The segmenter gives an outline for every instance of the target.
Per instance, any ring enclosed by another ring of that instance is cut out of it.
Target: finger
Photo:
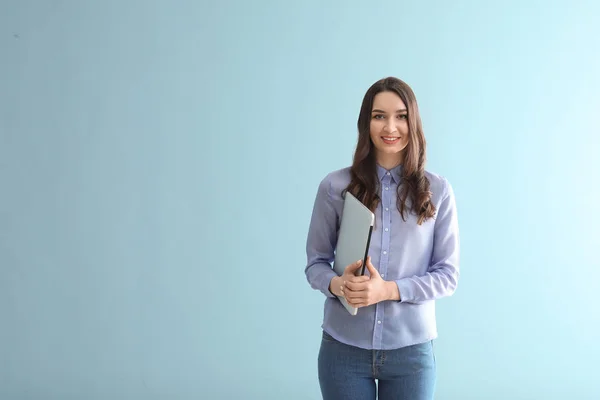
[[[346,299],[354,301],[362,299],[366,297],[365,295],[360,292],[354,292],[347,290],[345,290],[345,297]]]
[[[346,297],[345,296],[346,300],[355,304],[366,303],[368,300],[368,296],[362,293],[348,293]]]
[[[349,282],[358,283],[366,282],[370,280],[370,277],[365,275],[356,276],[352,275],[352,276],[347,277],[347,280],[345,277],[345,282]]]
[[[354,279],[348,278],[350,279],[344,279],[344,284],[350,283],[353,285],[368,285],[371,280],[371,278],[367,276],[363,276],[359,277],[356,277],[361,279]]]
[[[364,291],[367,289],[368,285],[368,281],[366,282],[356,282],[346,281],[344,285],[346,290],[351,291],[357,292],[360,291]]]
[[[353,307],[357,307],[357,308],[362,304],[364,304],[364,300],[358,299],[350,299],[346,298],[346,302],[351,306]]]
[[[350,274],[352,274],[359,269],[362,265],[362,260],[358,260],[358,261],[354,263],[347,266],[345,270],[345,273]]]
[[[380,276],[379,272],[377,271],[371,262],[371,257],[369,256],[367,260],[366,266],[371,276]]]

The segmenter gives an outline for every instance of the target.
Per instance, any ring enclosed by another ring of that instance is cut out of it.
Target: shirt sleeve
[[[332,266],[337,239],[337,223],[338,217],[335,209],[333,205],[330,193],[330,182],[326,177],[319,185],[315,200],[306,243],[307,264],[305,268],[306,277],[311,287],[322,292],[326,297],[335,297],[329,289],[331,279],[337,275]]]
[[[396,281],[400,294],[400,301],[406,303],[419,303],[452,295],[457,287],[459,275],[459,256],[460,248],[458,222],[455,198],[452,186],[446,180],[445,185],[446,189],[437,213],[434,227],[433,252],[430,267],[425,275],[402,278]]]

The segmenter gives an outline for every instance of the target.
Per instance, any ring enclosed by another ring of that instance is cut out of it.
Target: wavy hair
[[[370,137],[370,123],[374,98],[378,93],[387,91],[397,94],[407,107],[409,135],[407,146],[404,151],[404,157],[400,182],[397,192],[397,207],[404,221],[406,221],[406,212],[413,212],[417,217],[417,222],[420,226],[424,221],[434,216],[436,210],[431,201],[430,183],[425,174],[426,152],[426,142],[419,113],[417,101],[413,91],[404,81],[394,77],[388,77],[375,82],[364,95],[357,123],[358,131],[358,140],[353,159],[353,163],[350,171],[351,181],[346,189],[374,212],[380,201],[375,149]]]

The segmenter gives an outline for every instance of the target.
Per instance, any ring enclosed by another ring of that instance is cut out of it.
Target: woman
[[[459,235],[455,199],[452,187],[445,178],[425,170],[426,145],[416,99],[412,89],[400,79],[389,77],[373,84],[365,94],[358,120],[358,140],[352,166],[329,173],[319,184],[308,234],[306,277],[312,288],[326,295],[321,345],[318,357],[318,376],[324,400],[375,399],[377,392],[379,400],[398,399],[422,400],[433,399],[436,380],[436,367],[432,341],[436,338],[435,300],[454,294],[459,276]],[[332,267],[345,190],[352,193],[375,213],[376,217],[366,268],[368,272],[365,276],[355,276],[354,272],[360,267],[360,261],[347,267],[343,275],[338,277]],[[343,297],[353,306],[359,308],[356,316],[351,316],[337,297]]]

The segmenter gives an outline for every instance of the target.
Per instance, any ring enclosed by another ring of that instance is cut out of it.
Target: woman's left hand
[[[397,300],[400,298],[397,285],[392,281],[385,281],[371,263],[371,257],[368,256],[366,266],[370,275],[356,276],[345,282],[343,291],[346,301],[353,307],[365,307],[386,300]]]

